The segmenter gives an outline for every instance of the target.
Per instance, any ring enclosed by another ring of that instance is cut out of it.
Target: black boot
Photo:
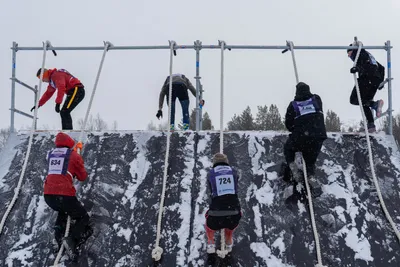
[[[85,229],[85,232],[81,234],[80,240],[78,242],[77,247],[81,246],[82,244],[86,242],[89,237],[93,234],[93,230],[94,231],[92,226],[88,224]]]
[[[74,259],[76,257],[77,253],[77,243],[73,237],[68,236],[68,237],[63,238],[63,243],[67,253],[68,254],[70,258]]]

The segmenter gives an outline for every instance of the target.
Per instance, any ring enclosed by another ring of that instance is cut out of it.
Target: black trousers
[[[241,213],[237,214],[238,215],[226,216],[209,216],[207,211],[206,218],[206,223],[207,227],[215,231],[217,231],[226,228],[232,230],[234,230],[238,225],[241,218]]]
[[[83,100],[85,96],[85,92],[84,87],[78,87],[78,86],[68,91],[66,100],[65,101],[60,112],[62,127],[63,130],[72,130],[73,128],[73,124],[71,114],[70,114],[73,109]]]
[[[371,109],[372,104],[374,103],[373,99],[377,91],[378,87],[380,83],[380,79],[374,79],[370,80],[362,79],[358,78],[358,80],[363,109],[368,123],[373,123],[374,121],[373,115]],[[354,85],[350,98],[350,103],[353,105],[359,105],[358,97],[357,96],[356,88]]]
[[[89,222],[89,215],[85,209],[75,196],[49,195],[44,195],[45,201],[49,207],[58,212],[58,214],[54,228],[55,232],[55,239],[60,242],[65,233],[67,218],[69,215],[72,220],[76,220],[74,224],[70,226],[70,236],[78,242],[81,238],[82,234],[86,231],[86,227],[88,226]]]
[[[318,139],[309,137],[295,138],[291,135],[290,135],[286,142],[284,146],[284,153],[286,161],[288,165],[293,162],[294,162],[295,158],[295,152],[302,152],[303,157],[306,164],[307,175],[315,175],[315,165],[316,161],[321,149],[324,139]]]

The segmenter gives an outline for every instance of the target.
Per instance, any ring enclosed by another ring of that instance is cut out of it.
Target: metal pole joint
[[[218,40],[218,46],[222,48],[222,44],[224,48],[224,50],[227,49],[230,51],[231,51],[231,48],[227,47],[229,48],[227,48],[226,42],[222,40]]]
[[[18,51],[18,43],[14,42],[13,41],[13,46],[14,47],[10,48],[16,52]]]
[[[170,50],[172,47],[174,55],[175,56],[177,55],[176,48],[177,45],[175,41],[171,40],[167,41],[169,42]]]
[[[202,48],[202,42],[200,40],[196,40],[194,43],[194,48],[196,51],[200,51]]]
[[[57,56],[57,54],[55,50],[54,49],[54,48],[49,40],[46,40],[45,44],[46,46],[46,50],[51,50],[54,56]]]
[[[111,42],[107,41],[103,41],[105,48],[106,46],[106,51],[108,52],[110,48],[113,48],[114,46]]]

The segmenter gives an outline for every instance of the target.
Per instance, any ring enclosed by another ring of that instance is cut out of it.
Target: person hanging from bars
[[[285,117],[285,125],[290,133],[288,138],[284,146],[284,153],[287,165],[291,172],[293,178],[295,182],[302,182],[300,173],[295,162],[295,158],[296,152],[301,152],[305,162],[308,180],[311,187],[313,196],[317,197],[322,194],[321,186],[319,182],[315,177],[315,164],[323,143],[327,137],[324,119],[322,101],[319,95],[310,93],[310,86],[303,82],[299,82],[296,86],[296,91],[294,100],[289,103]]]
[[[43,106],[53,95],[57,91],[55,110],[58,113],[60,113],[62,126],[62,130],[73,130],[73,123],[71,113],[76,107],[85,97],[85,90],[83,85],[79,79],[75,77],[66,70],[64,69],[44,69],[43,77],[42,81],[49,83],[46,91],[43,95],[39,101],[38,106],[39,107]],[[41,69],[37,70],[37,76],[40,80]],[[67,96],[61,109],[60,107],[63,101],[64,95],[65,93]],[[31,110],[32,112],[35,108],[35,105]]]
[[[62,242],[67,249],[68,254],[73,257],[77,254],[77,248],[87,240],[93,234],[93,228],[88,213],[76,196],[76,190],[73,184],[73,179],[75,178],[82,182],[85,181],[88,175],[82,158],[73,148],[75,143],[73,139],[67,134],[61,132],[56,135],[55,142],[55,147],[49,151],[47,156],[48,166],[48,173],[44,182],[44,200],[51,209],[58,212],[57,218],[54,227],[54,238],[52,242],[54,251],[58,252]],[[62,238],[65,234],[67,219],[69,215],[71,218],[70,232],[67,238]],[[74,219],[74,224],[71,223]]]
[[[188,89],[196,98],[196,90],[190,81],[185,75],[181,74],[172,74],[172,92],[171,109],[170,130],[174,132],[175,126],[175,106],[176,98],[178,98],[182,108],[183,118],[183,130],[188,130],[190,125],[189,108],[189,98]],[[159,97],[159,109],[156,116],[159,120],[163,115],[162,111],[164,100],[165,97],[168,106],[169,104],[169,89],[170,77],[168,76],[165,81],[161,89]],[[204,100],[200,100],[200,106],[203,106],[205,102]]]
[[[364,49],[361,49],[359,57],[356,66],[350,69],[350,73],[354,74],[358,72],[358,81],[363,109],[366,117],[368,130],[371,133],[375,132],[376,128],[374,122],[374,118],[371,109],[375,111],[377,119],[382,116],[382,107],[384,103],[382,99],[375,101],[373,99],[378,89],[380,90],[384,87],[385,69],[372,55]],[[350,96],[350,103],[353,105],[359,105],[356,88],[356,86],[354,86]],[[354,62],[357,54],[357,50],[348,49],[347,52],[350,59]],[[357,45],[353,43],[349,46]]]
[[[223,229],[225,233],[226,250],[231,253],[233,245],[233,232],[237,227],[242,216],[240,203],[238,196],[238,175],[235,169],[230,166],[227,156],[221,153],[216,153],[213,157],[213,166],[209,172],[208,177],[208,188],[211,198],[209,209],[205,215],[206,219],[207,249],[208,254],[215,254],[215,242],[214,237],[215,231]]]

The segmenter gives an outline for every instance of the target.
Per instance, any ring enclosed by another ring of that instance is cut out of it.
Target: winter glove
[[[158,110],[158,111],[156,115],[156,116],[159,120],[161,116],[161,119],[163,117],[162,110]]]
[[[83,147],[83,146],[82,142],[79,142],[75,145],[74,150],[74,151],[78,152],[77,149],[79,149],[81,151]]]
[[[60,104],[57,103],[55,107],[55,110],[58,114],[60,111]]]
[[[353,67],[350,69],[350,73],[354,74],[355,73],[359,71],[359,68],[357,67]]]

